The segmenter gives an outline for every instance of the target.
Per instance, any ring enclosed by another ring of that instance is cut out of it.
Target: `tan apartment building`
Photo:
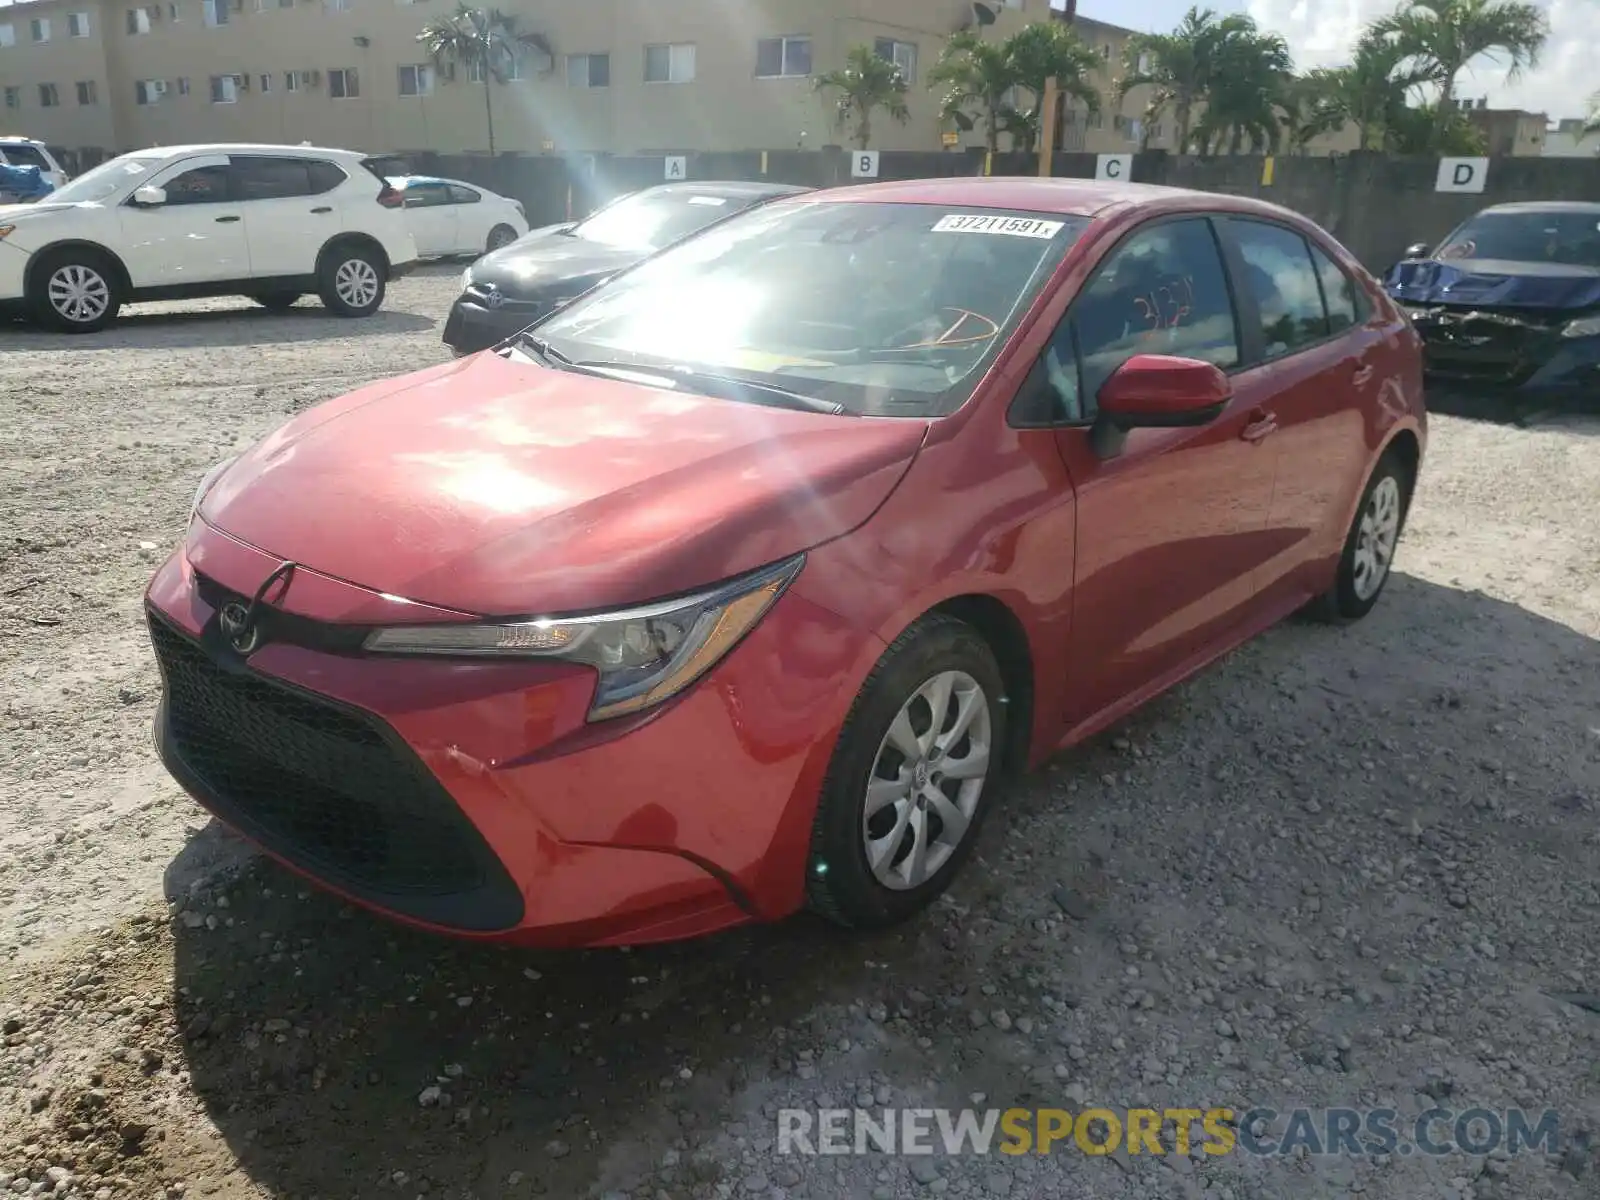
[[[451,0],[34,0],[0,8],[0,127],[62,146],[116,150],[199,141],[309,141],[379,150],[479,151],[488,149],[481,83],[432,65],[415,38],[424,24],[452,12]],[[886,150],[938,148],[946,131],[926,75],[949,35],[975,21],[970,0],[567,0],[558,4],[505,0],[520,32],[541,34],[554,56],[529,55],[511,81],[492,86],[497,148],[501,150],[618,153],[810,148],[846,141],[829,100],[814,90],[815,76],[841,66],[850,47],[866,44],[900,64],[911,81],[910,119],[903,125],[876,114],[874,145]],[[1070,113],[1062,138],[1068,149],[1114,152],[1138,149],[1145,97],[1135,92],[1119,107],[1112,92],[1129,31],[1081,18],[1075,27],[1104,60],[1102,114]],[[1030,21],[1053,19],[1048,0],[987,0],[998,19],[984,36],[1003,37]],[[1171,129],[1156,129],[1148,145],[1170,146]],[[960,144],[982,144],[980,128],[959,136]]]
[[[1496,156],[1542,156],[1549,120],[1548,114],[1511,109],[1489,109],[1485,99],[1476,105],[1469,105],[1467,112],[1468,119],[1484,134],[1486,153]]]

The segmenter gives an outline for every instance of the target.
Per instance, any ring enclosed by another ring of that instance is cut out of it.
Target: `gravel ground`
[[[409,934],[308,892],[209,823],[157,766],[147,736],[158,682],[138,613],[142,584],[180,532],[193,486],[207,466],[310,402],[443,358],[437,332],[456,272],[442,269],[399,282],[378,319],[342,323],[309,304],[279,317],[235,303],[137,308],[111,333],[71,340],[0,328],[0,1191],[63,1196],[721,1197],[1087,1196],[1240,1200],[1338,1196],[1526,1200],[1600,1196],[1600,421],[1549,418],[1518,428],[1441,415],[1391,590],[1370,619],[1342,631],[1290,622],[1013,791],[953,892],[925,918],[884,936],[850,939],[806,919],[671,948],[552,956],[479,950]],[[1559,1110],[1563,1150],[1554,1156],[1084,1156],[795,1156],[776,1153],[776,1112],[782,1107],[1387,1106],[1411,1115],[1433,1106]]]

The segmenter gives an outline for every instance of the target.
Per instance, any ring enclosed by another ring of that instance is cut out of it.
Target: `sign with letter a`
[[[669,181],[682,181],[687,179],[687,156],[666,156],[665,161],[665,179]]]
[[[879,152],[858,150],[852,153],[852,161],[851,174],[853,178],[877,178],[879,174]]]
[[[1459,193],[1482,193],[1485,189],[1490,160],[1486,157],[1440,158],[1435,191]]]
[[[1094,179],[1101,180],[1126,182],[1131,180],[1133,156],[1129,154],[1098,154]]]

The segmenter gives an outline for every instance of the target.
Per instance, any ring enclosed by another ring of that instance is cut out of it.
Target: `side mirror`
[[[1095,449],[1103,457],[1115,456],[1127,431],[1136,428],[1164,428],[1201,426],[1217,418],[1232,397],[1231,383],[1220,368],[1197,359],[1142,353],[1127,360],[1104,382],[1097,396],[1098,415],[1094,429]]]
[[[1410,260],[1428,258],[1431,247],[1426,243],[1416,243],[1407,248],[1403,258]]]
[[[164,205],[167,201],[167,191],[162,187],[146,185],[137,189],[132,196],[132,201],[135,206],[142,207],[158,207]]]

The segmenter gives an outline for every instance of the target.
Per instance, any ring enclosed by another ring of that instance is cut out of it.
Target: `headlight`
[[[805,559],[800,555],[693,596],[602,614],[490,624],[458,624],[383,628],[368,635],[363,648],[375,653],[516,658],[546,658],[590,665],[600,676],[588,719],[595,720],[641,711],[685,690],[720,660],[759,621],[797,575]]]
[[[192,499],[189,519],[191,524],[198,513],[201,502],[223,472],[236,461],[237,455],[217,463],[206,472],[199,483]]]
[[[1560,335],[1564,338],[1575,338],[1588,337],[1600,335],[1600,313],[1571,321],[1562,327]]]

